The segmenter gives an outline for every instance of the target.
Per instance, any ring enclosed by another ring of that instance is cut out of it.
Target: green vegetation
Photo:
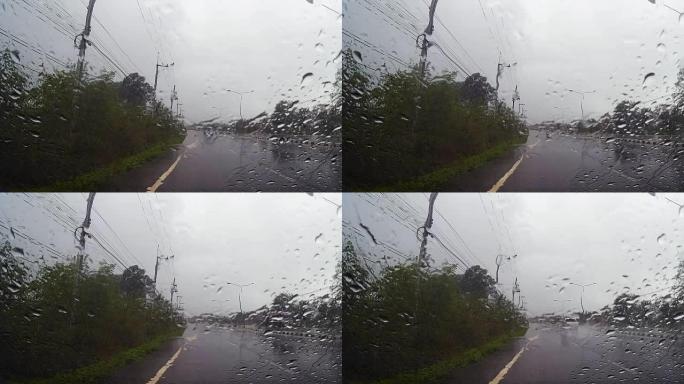
[[[0,188],[15,190],[39,189],[54,185],[61,189],[97,186],[106,177],[117,171],[124,170],[166,147],[181,141],[184,135],[184,126],[171,111],[155,99],[152,87],[137,73],[129,74],[120,82],[114,82],[114,73],[104,72],[96,77],[86,74],[79,84],[72,68],[30,77],[19,63],[19,53],[6,50],[0,54]]]
[[[153,146],[139,153],[124,158],[102,168],[94,170],[78,176],[70,180],[58,182],[46,187],[39,188],[35,191],[49,192],[72,191],[90,191],[107,189],[108,183],[112,177],[138,167],[150,160],[160,156],[167,152],[170,147],[181,143],[183,138],[179,137],[174,141],[161,143]]]
[[[179,335],[184,329],[183,321],[168,302],[155,291],[150,278],[137,266],[128,267],[122,274],[114,273],[114,265],[102,264],[95,270],[86,265],[78,274],[74,263],[37,264],[25,262],[26,258],[22,249],[12,247],[8,241],[0,247],[0,356],[0,378],[19,382],[47,378],[45,382],[92,382],[124,364],[150,351],[172,335]]]
[[[458,82],[456,73],[448,73],[435,77],[428,75],[422,81],[416,70],[387,73],[376,79],[365,72],[358,56],[347,51],[344,56],[342,68],[343,79],[342,106],[344,166],[343,173],[346,188],[353,190],[375,190],[390,185],[400,185],[409,190],[436,183],[443,184],[448,180],[434,180],[436,176],[428,176],[428,181],[421,179],[438,170],[453,168],[462,161],[468,165],[455,167],[463,169],[479,165],[491,158],[493,149],[505,144],[524,142],[527,135],[525,124],[516,113],[498,99],[495,91],[481,74],[473,74]],[[459,172],[450,171],[439,176],[446,179]],[[470,159],[479,155],[477,165]]]
[[[520,144],[519,142],[506,142],[498,144],[494,147],[479,154],[466,157],[458,160],[450,165],[419,177],[413,180],[402,182],[389,186],[376,188],[376,191],[382,192],[397,191],[395,192],[412,191],[427,191],[442,190],[451,181],[457,176],[481,166],[491,160],[501,156],[516,146]]]
[[[372,382],[379,384],[407,384],[430,383],[437,383],[441,382],[451,374],[455,369],[463,367],[481,360],[488,355],[500,349],[510,343],[514,337],[524,335],[526,329],[521,327],[520,331],[512,335],[505,335],[476,348],[472,348],[429,366],[418,370],[412,373],[403,373],[389,379],[384,379]]]
[[[528,323],[517,307],[496,290],[493,278],[479,266],[472,266],[462,274],[457,274],[454,266],[446,266],[440,269],[418,268],[414,263],[387,267],[377,276],[363,264],[352,244],[348,241],[343,250],[343,369],[345,380],[352,382],[412,383],[439,379],[456,368],[477,360],[509,341],[512,336],[524,333]]]
[[[19,382],[15,384],[92,384],[99,383],[104,379],[114,374],[116,370],[141,359],[158,349],[165,343],[183,333],[181,327],[178,330],[166,335],[161,335],[141,345],[117,354],[110,358],[75,370],[71,372],[59,374],[48,379],[35,379]]]
[[[579,319],[608,324],[618,327],[633,328],[659,328],[684,329],[684,260],[680,260],[670,293],[658,298],[646,298],[650,295],[627,293],[622,293],[615,298],[613,304],[605,307],[600,311],[591,313],[581,314]]]

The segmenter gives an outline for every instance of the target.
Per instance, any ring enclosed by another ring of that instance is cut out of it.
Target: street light
[[[581,284],[574,283],[570,282],[570,284],[581,287],[582,288],[581,295],[581,303],[582,313],[584,314],[585,311],[583,305],[583,297],[584,289],[585,287],[597,284],[597,283]]]
[[[228,92],[230,92],[236,94],[240,96],[240,117],[241,121],[243,117],[242,114],[242,107],[241,109],[242,103],[243,95],[251,93],[255,92],[253,91],[255,90],[245,91],[241,92],[228,89],[225,90]]]
[[[241,303],[241,297],[242,289],[245,287],[256,284],[254,283],[242,284],[238,284],[230,282],[227,282],[228,285],[233,285],[239,287],[239,307],[241,316],[243,323],[243,329],[244,327],[244,317],[242,308]]]
[[[591,94],[596,92],[596,90],[588,91],[579,91],[570,89],[566,89],[567,91],[575,93],[581,95],[581,103],[580,101],[581,111],[582,121],[584,121],[584,114],[583,107],[584,95],[587,94]]]
[[[511,258],[511,256],[507,256],[500,254],[499,253],[496,257],[496,263],[497,267],[496,272],[496,276],[495,283],[498,284],[499,282],[499,270],[504,261],[504,258],[509,261]],[[517,254],[512,256],[513,258],[517,257]]]

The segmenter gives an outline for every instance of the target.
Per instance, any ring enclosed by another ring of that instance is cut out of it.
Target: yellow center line
[[[174,163],[170,166],[170,168],[159,177],[152,186],[147,188],[148,193],[149,192],[156,192],[156,191],[163,183],[169,175],[173,172],[177,165],[180,161],[184,153],[185,152],[181,152]]]
[[[158,382],[166,371],[173,363],[178,357],[182,350],[183,346],[182,344],[177,351],[166,364],[159,369],[155,376],[150,379],[147,383],[148,384],[157,384]]]
[[[511,169],[504,174],[487,192],[498,192],[501,188],[517,169],[520,164],[523,160],[527,151],[525,151],[521,156],[519,160],[515,162]],[[533,148],[541,142],[541,140],[537,140],[534,144],[528,145],[528,150]]]
[[[503,379],[508,372],[517,361],[527,348],[531,342],[538,338],[538,335],[536,335],[528,340],[528,341],[521,349],[513,358],[497,375],[494,379],[489,382],[489,384],[499,384]]]

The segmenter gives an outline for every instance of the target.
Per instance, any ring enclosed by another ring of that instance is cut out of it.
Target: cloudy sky
[[[160,254],[175,256],[171,261],[161,263],[157,287],[168,299],[171,282],[175,276],[186,312],[191,315],[209,312],[225,314],[238,311],[238,289],[226,283],[244,284],[255,283],[242,291],[243,310],[253,310],[272,301],[273,296],[281,292],[297,293],[304,297],[315,297],[329,292],[340,255],[341,223],[340,194],[180,194],[99,194],[95,196],[91,231],[122,263],[106,252],[93,240],[87,241],[86,250],[94,266],[103,261],[116,264],[119,272],[123,270],[122,265],[141,265],[152,277],[158,245]],[[37,194],[19,195],[1,194],[0,199],[0,238],[26,250],[28,259],[36,261],[43,256],[49,264],[69,259],[76,252],[73,231],[84,219],[87,194]],[[14,238],[8,228],[15,230]]]
[[[530,314],[580,310],[580,289],[569,283],[584,284],[597,283],[585,290],[584,305],[587,310],[596,310],[612,302],[615,296],[623,292],[635,293],[650,298],[667,294],[679,260],[684,259],[682,226],[684,210],[674,203],[684,204],[684,197],[680,195],[620,194],[471,194],[438,194],[435,206],[434,233],[450,251],[433,239],[428,242],[428,253],[434,258],[435,264],[482,265],[494,276],[497,254],[506,256],[500,270],[500,289],[510,297],[512,285],[517,277]],[[343,200],[343,231],[367,256],[367,261],[377,269],[406,260],[415,260],[420,245],[415,229],[423,225],[427,214],[428,198],[427,194],[345,194]],[[370,229],[379,244],[375,245],[361,223]]]
[[[243,115],[248,118],[271,110],[280,99],[297,100],[308,103],[328,103],[339,61],[334,60],[340,50],[341,14],[339,0],[210,0],[192,1],[170,0],[130,0],[108,1],[99,0],[95,4],[91,38],[103,54],[90,47],[85,55],[96,71],[106,68],[116,71],[116,66],[103,57],[109,57],[126,72],[140,72],[152,85],[157,55],[162,63],[175,63],[174,67],[160,71],[158,97],[169,102],[172,88],[176,85],[184,113],[190,122],[217,117],[225,121],[239,117],[239,96],[225,90],[229,89],[241,92],[254,91],[243,99]],[[51,71],[75,60],[77,52],[73,45],[74,36],[83,29],[87,0],[0,0],[0,44],[20,51],[23,64],[34,70],[39,70],[42,63]]]
[[[684,2],[677,0],[656,0],[654,5],[650,0],[506,0],[477,0],[447,1],[438,1],[433,40],[454,60],[470,73],[481,72],[494,85],[498,61],[513,65],[504,71],[501,81],[500,96],[510,104],[513,91],[518,84],[522,103],[526,104],[529,121],[536,122],[550,119],[569,120],[580,118],[580,96],[567,89],[596,93],[586,94],[584,103],[585,117],[598,117],[612,109],[618,100],[629,99],[647,101],[671,94],[680,62],[679,51],[684,24],[677,13],[664,5],[684,12]],[[414,37],[424,30],[428,21],[428,0],[348,0],[345,5],[343,44],[363,52],[364,63],[372,68],[393,71],[417,63],[419,54]],[[436,46],[429,49],[429,58],[436,72],[457,70],[456,66]],[[667,102],[666,97],[653,102]],[[644,82],[648,73],[655,73]]]

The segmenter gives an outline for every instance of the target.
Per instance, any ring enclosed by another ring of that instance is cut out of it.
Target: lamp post
[[[584,121],[584,115],[583,106],[584,96],[587,94],[591,94],[596,92],[596,90],[588,91],[580,91],[569,89],[566,90],[573,93],[575,93],[581,96],[580,102],[581,110],[581,120]]]
[[[228,285],[233,285],[239,287],[239,307],[242,320],[243,324],[243,329],[244,327],[244,317],[242,308],[241,303],[241,297],[242,289],[245,287],[250,286],[256,284],[254,283],[242,284],[238,284],[230,282],[227,282]]]
[[[240,113],[240,117],[241,121],[243,119],[242,112],[242,105],[243,95],[252,93],[255,91],[253,90],[240,92],[238,91],[227,89],[225,90],[228,92],[230,92],[236,94],[240,96],[240,105],[239,109]]]
[[[570,282],[570,284],[580,287],[581,287],[581,294],[580,299],[581,297],[581,304],[582,312],[584,315],[585,311],[583,305],[583,298],[584,288],[590,286],[597,284],[595,282],[587,284],[579,284]]]

